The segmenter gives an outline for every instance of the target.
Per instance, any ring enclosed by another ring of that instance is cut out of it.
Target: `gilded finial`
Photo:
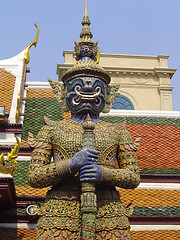
[[[25,62],[27,65],[30,61],[29,51],[32,46],[34,45],[36,47],[39,35],[39,29],[37,25],[36,24],[35,22],[34,25],[36,27],[37,31],[36,37],[35,37],[34,41],[25,48]]]
[[[87,4],[87,0],[85,0],[85,7],[84,12],[84,16],[88,16],[88,9]]]
[[[19,140],[17,136],[16,138],[16,134],[15,136],[17,143],[15,145],[14,149],[11,150],[11,153],[8,153],[6,161],[9,165],[10,166],[5,166],[5,163],[4,154],[1,154],[0,157],[0,173],[7,174],[11,174],[13,177],[17,169],[17,163],[16,158],[19,156],[17,155],[20,149],[20,145],[21,145]]]
[[[91,23],[91,22],[88,15],[87,4],[87,0],[85,0],[85,6],[84,13],[83,17],[82,24],[83,27],[81,32],[80,37],[82,41],[87,41],[87,40],[91,42],[91,41],[94,42],[91,39],[93,36],[89,27]]]

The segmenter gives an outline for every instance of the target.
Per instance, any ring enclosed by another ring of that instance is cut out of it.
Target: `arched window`
[[[134,107],[131,101],[126,97],[122,95],[120,95],[118,94],[115,99],[112,105],[112,109],[121,109],[130,110],[134,110]]]

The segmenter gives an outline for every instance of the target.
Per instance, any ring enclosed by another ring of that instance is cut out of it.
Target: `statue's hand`
[[[86,165],[81,168],[80,171],[80,181],[83,182],[99,182],[101,178],[102,174],[102,169],[99,165],[95,164],[89,164],[91,165]]]
[[[75,173],[80,171],[80,170],[83,166],[92,164],[97,162],[98,156],[98,151],[92,149],[88,149],[86,148],[82,150],[75,154],[69,161],[69,165],[71,172]]]

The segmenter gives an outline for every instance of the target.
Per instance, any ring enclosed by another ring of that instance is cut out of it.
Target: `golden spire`
[[[83,27],[80,35],[81,41],[85,41],[89,40],[90,41],[93,36],[89,27],[91,23],[91,22],[88,15],[87,4],[87,0],[85,0],[85,6],[84,13],[83,17],[82,24]]]
[[[87,0],[85,0],[85,5],[84,16],[88,16],[88,9],[87,4]]]

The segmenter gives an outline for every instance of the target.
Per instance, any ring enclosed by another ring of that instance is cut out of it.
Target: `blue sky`
[[[130,54],[145,55],[169,55],[169,67],[178,69],[171,81],[174,88],[173,93],[173,110],[180,111],[180,75],[179,71],[180,67],[180,0],[88,0],[88,12],[92,23],[91,30],[94,36],[94,41],[98,41],[100,49],[102,53]],[[27,45],[33,41],[36,34],[36,30],[34,26],[35,21],[39,27],[40,31],[39,41],[36,48],[32,47],[30,51],[30,56],[31,60],[28,66],[32,70],[28,76],[27,81],[47,81],[48,77],[57,81],[56,69],[57,63],[63,63],[64,60],[62,56],[63,50],[73,50],[74,46],[74,40],[78,41],[81,30],[81,22],[84,10],[84,0],[0,0],[0,26],[1,32],[0,59],[4,59],[12,57],[16,55],[24,49]]]

